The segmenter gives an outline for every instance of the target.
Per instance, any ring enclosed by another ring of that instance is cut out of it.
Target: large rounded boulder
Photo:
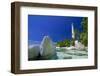
[[[54,44],[50,38],[48,37],[50,36],[44,36],[44,37],[41,43],[40,48],[40,54],[42,59],[53,59],[57,58],[56,52],[56,48]]]
[[[40,46],[38,45],[31,45],[28,49],[28,60],[37,60],[39,55],[40,50]]]

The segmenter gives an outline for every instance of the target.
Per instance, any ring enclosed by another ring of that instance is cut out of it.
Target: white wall
[[[11,47],[10,49],[11,45],[10,45],[11,43],[10,37],[11,35],[11,25],[10,20],[11,22],[10,8],[10,4],[12,1],[16,1],[14,0],[11,1],[7,0],[1,0],[0,3],[0,76],[15,76],[17,75],[15,75],[11,73],[10,72],[10,68],[11,52]],[[93,75],[98,76],[100,76],[99,73],[100,75],[100,60],[99,58],[99,63],[98,61],[99,66],[98,70],[89,70],[73,71],[58,72],[46,73],[30,74],[25,74],[27,75],[23,74],[17,76],[54,76],[56,76],[54,75],[59,76],[95,76]],[[99,10],[98,16],[99,18],[97,19],[100,20],[100,0],[16,0],[19,1],[27,1],[46,3],[51,3],[64,4],[68,4],[79,5],[94,6],[98,6]],[[99,52],[98,57],[100,58],[100,46],[99,48],[100,44],[100,35],[99,33],[98,40],[98,45],[99,43],[98,48],[99,46],[98,50],[98,54]],[[98,21],[98,29],[100,29],[100,22]],[[100,32],[100,30],[97,31]]]

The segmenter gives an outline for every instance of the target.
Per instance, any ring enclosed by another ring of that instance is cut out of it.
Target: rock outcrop
[[[56,48],[54,44],[51,39],[47,36],[44,36],[44,37],[40,45],[36,45],[34,44],[29,47],[28,52],[28,60],[44,60],[53,59],[57,59],[56,50]]]
[[[80,42],[79,43],[76,39],[75,44],[76,49],[81,50],[85,50],[85,46]]]
[[[28,60],[34,60],[38,59],[38,58],[40,51],[40,46],[38,45],[32,45],[34,46],[30,46],[28,49]]]
[[[54,44],[50,38],[48,37],[50,36],[44,36],[44,37],[41,43],[40,48],[40,54],[42,59],[53,59],[57,58],[56,52],[56,48]]]

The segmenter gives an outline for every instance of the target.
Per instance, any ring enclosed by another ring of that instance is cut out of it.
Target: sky
[[[49,36],[52,40],[52,41],[56,42],[61,41],[67,39],[72,39],[71,26],[72,22],[73,24],[75,29],[79,29],[77,30],[82,31],[82,29],[81,22],[83,17],[75,17],[61,16],[57,16],[43,15],[28,15],[28,40],[31,41],[37,41],[41,42],[44,36]]]

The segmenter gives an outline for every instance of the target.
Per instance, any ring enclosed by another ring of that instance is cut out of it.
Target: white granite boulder
[[[31,45],[30,47],[29,45],[28,52],[28,60],[36,60],[39,54],[40,50],[40,46],[38,45]]]
[[[80,42],[79,43],[76,39],[75,44],[76,49],[81,50],[85,50],[85,46]]]
[[[56,58],[56,48],[54,44],[50,38],[48,37],[50,36],[44,36],[44,37],[41,43],[40,48],[40,54],[43,59],[49,59]]]

